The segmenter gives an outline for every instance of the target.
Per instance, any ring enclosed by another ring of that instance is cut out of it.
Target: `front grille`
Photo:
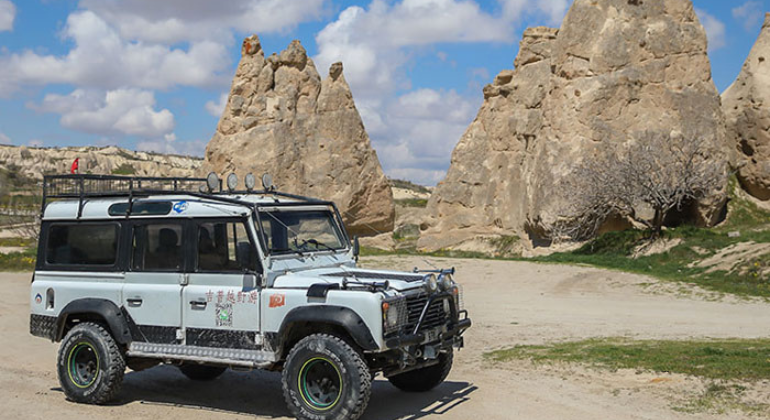
[[[423,310],[428,303],[428,295],[424,293],[418,293],[407,295],[407,304],[408,318],[406,326],[406,332],[412,333],[417,325]],[[430,304],[427,312],[418,332],[434,328],[443,325],[447,322],[448,315],[444,310],[443,299],[434,299]]]

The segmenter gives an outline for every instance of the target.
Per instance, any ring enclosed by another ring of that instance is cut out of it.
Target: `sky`
[[[293,38],[302,41],[323,76],[332,62],[340,61],[369,135],[387,175],[432,186],[444,178],[453,148],[475,116],[483,99],[482,88],[502,70],[511,69],[524,28],[541,25],[558,27],[572,2],[568,0],[218,0],[0,0],[0,143],[44,147],[94,145],[202,156],[221,114],[240,55],[241,40],[254,32],[259,35],[266,54],[283,50]],[[723,92],[737,76],[760,31],[770,0],[694,0],[695,8],[707,32],[714,79],[718,89]]]

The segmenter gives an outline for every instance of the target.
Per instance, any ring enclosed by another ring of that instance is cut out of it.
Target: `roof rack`
[[[77,219],[81,218],[84,204],[86,198],[126,197],[130,200],[127,217],[131,214],[134,198],[152,195],[172,195],[183,194],[230,204],[243,205],[249,206],[254,204],[228,197],[222,197],[221,194],[242,194],[269,195],[298,200],[306,203],[325,204],[334,204],[329,202],[303,196],[266,190],[260,191],[234,191],[224,192],[222,188],[222,182],[220,178],[218,191],[209,191],[206,178],[164,177],[143,177],[108,175],[72,174],[65,175],[44,175],[41,217],[45,210],[48,199],[79,199]]]

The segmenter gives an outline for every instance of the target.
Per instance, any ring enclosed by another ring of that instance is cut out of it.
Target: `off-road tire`
[[[120,391],[126,366],[125,357],[120,347],[108,331],[102,326],[96,323],[87,322],[79,324],[72,328],[67,334],[61,344],[58,355],[57,368],[59,381],[67,399],[78,403],[97,404],[103,404],[113,400]],[[85,356],[95,355],[96,359],[95,367],[93,376],[85,383],[77,373],[76,362],[77,356],[80,352],[89,353]]]
[[[370,397],[372,376],[360,352],[343,339],[332,335],[322,334],[315,334],[304,338],[291,349],[283,369],[282,378],[282,386],[285,400],[292,414],[299,420],[356,420],[364,413]],[[312,405],[314,401],[308,390],[308,365],[317,362],[325,365],[328,370],[335,371],[340,383],[337,400],[322,408],[317,405]],[[300,389],[303,383],[304,391]]]
[[[438,364],[392,376],[387,378],[391,384],[403,391],[410,392],[426,392],[440,385],[447,377],[451,371],[453,360],[453,352],[450,348],[449,352],[441,353],[438,358]]]
[[[209,366],[196,364],[184,364],[179,366],[179,370],[188,378],[191,380],[200,381],[210,381],[215,379],[224,373],[227,369],[224,367]]]

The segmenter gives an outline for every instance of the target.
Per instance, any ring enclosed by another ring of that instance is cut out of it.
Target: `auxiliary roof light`
[[[206,181],[209,192],[214,192],[220,185],[220,181],[216,173],[212,172],[207,175]]]
[[[265,190],[268,191],[272,190],[274,187],[273,183],[273,179],[271,175],[267,173],[265,173],[262,177],[262,184]]]
[[[230,173],[232,174],[229,174],[226,181],[227,183],[228,190],[231,192],[235,191],[236,188],[238,184],[238,178],[236,174],[234,173]]]
[[[246,173],[244,180],[246,189],[250,192],[255,188],[256,184],[256,179],[253,173],[248,173],[247,175]]]

